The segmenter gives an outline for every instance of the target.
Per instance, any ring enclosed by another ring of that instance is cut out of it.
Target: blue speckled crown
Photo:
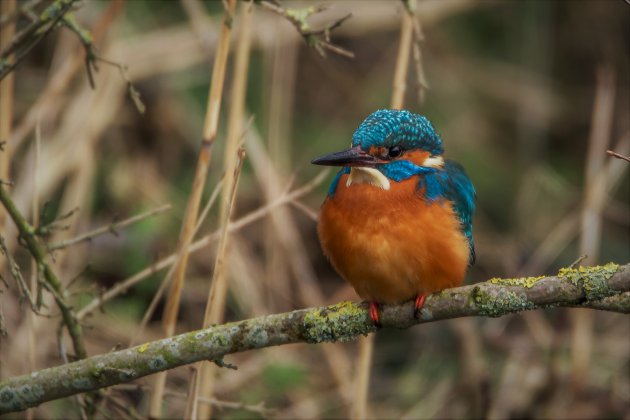
[[[365,119],[353,134],[352,146],[360,146],[364,151],[373,146],[381,146],[388,147],[397,145],[407,150],[419,148],[428,151],[433,155],[439,155],[443,153],[442,140],[426,117],[403,110],[377,110]]]

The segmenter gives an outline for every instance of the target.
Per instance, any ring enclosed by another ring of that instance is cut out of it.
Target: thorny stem
[[[345,301],[328,307],[304,309],[218,325],[209,328],[151,342],[127,349],[97,356],[6,380],[0,383],[0,413],[23,410],[51,400],[131,381],[144,376],[204,360],[218,360],[226,355],[243,351],[293,343],[316,343],[354,340],[360,336],[375,332],[377,328],[370,320],[367,303],[354,303]],[[569,268],[561,269],[557,276],[510,279],[492,279],[482,283],[445,290],[428,296],[422,309],[416,315],[413,301],[397,305],[382,305],[381,327],[403,329],[417,324],[460,317],[481,316],[496,317],[528,310],[550,307],[581,307],[612,310],[623,313],[630,313],[630,263],[622,266],[611,263],[604,266]]]

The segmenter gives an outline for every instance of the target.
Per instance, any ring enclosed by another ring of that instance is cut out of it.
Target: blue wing
[[[430,201],[433,201],[440,198],[445,198],[453,203],[454,208],[460,220],[463,232],[468,239],[470,251],[469,261],[469,265],[473,265],[476,259],[472,231],[472,220],[475,210],[475,206],[476,192],[472,183],[464,171],[463,167],[454,161],[446,160],[443,170],[428,174],[421,178],[419,187],[425,187],[425,198]]]

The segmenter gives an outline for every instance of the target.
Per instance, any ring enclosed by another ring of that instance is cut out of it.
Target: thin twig
[[[313,48],[323,57],[325,57],[325,49],[336,54],[350,58],[354,58],[354,53],[339,46],[332,43],[330,39],[330,33],[341,25],[353,15],[348,14],[329,23],[320,29],[313,30],[307,21],[310,16],[328,9],[326,6],[312,6],[302,9],[291,9],[282,7],[278,2],[273,2],[269,0],[261,0],[258,4],[265,9],[285,18],[293,25],[309,47]]]
[[[13,21],[17,19],[23,15],[30,19],[34,13],[32,9],[36,7],[43,0],[29,0],[24,2],[22,6],[0,17],[0,29],[8,23]]]
[[[89,83],[92,89],[95,89],[95,85],[93,71],[98,71],[98,68],[96,64],[96,57],[95,50],[91,33],[80,25],[73,14],[69,13],[61,18],[61,24],[76,34],[84,49],[85,53],[85,65]]]
[[[582,209],[576,208],[561,217],[554,227],[518,271],[519,273],[530,274],[543,271],[568,245],[572,239],[576,237],[579,232],[580,213]],[[610,194],[619,183],[624,173],[624,164],[616,160],[608,160],[606,168],[595,175],[602,179],[593,181],[596,186],[602,182],[607,186],[606,193]],[[627,133],[619,140],[618,145],[624,150],[630,149],[630,132]]]
[[[588,255],[587,262],[594,264],[598,262],[602,236],[602,215],[607,196],[606,179],[598,176],[606,167],[606,155],[602,152],[608,149],[611,141],[611,135],[614,119],[614,114],[616,90],[616,77],[614,69],[610,64],[600,66],[597,70],[595,94],[591,119],[591,125],[585,170],[585,177],[582,207],[579,247],[580,253]],[[595,320],[591,311],[577,310],[568,315],[571,320],[571,382],[572,390],[579,390],[585,383],[585,379],[593,357]]]
[[[205,51],[212,51],[212,41],[213,37],[212,28],[213,26],[203,2],[200,0],[181,0],[181,3],[183,10],[186,14],[192,30],[198,39],[201,45]]]
[[[630,156],[625,156],[616,152],[609,150],[606,151],[607,154],[616,158],[624,160],[630,162]]]
[[[127,66],[123,64],[107,59],[96,54],[92,52],[90,54],[93,59],[93,64],[97,61],[116,67],[119,71],[121,78],[126,82],[127,88],[127,92],[134,105],[136,109],[140,114],[144,114],[146,107],[143,102],[141,98],[140,92],[136,89],[131,80],[127,74]],[[90,78],[92,86],[94,89],[94,82]],[[87,65],[89,71],[90,67],[91,66]],[[88,74],[91,76],[91,74],[88,70]]]
[[[198,400],[199,402],[213,406],[220,410],[229,409],[238,410],[242,410],[261,415],[264,419],[265,418],[272,416],[276,413],[276,410],[268,408],[266,408],[263,402],[261,402],[255,405],[250,405],[243,402],[227,401],[219,400],[215,398],[211,398],[199,397]]]
[[[40,174],[42,169],[41,162],[41,121],[39,117],[35,129],[34,161],[32,205],[31,209],[33,226],[36,230],[40,223],[40,215],[39,211],[40,201]],[[38,335],[36,332],[35,313],[32,311],[26,314],[26,323],[28,330],[28,366],[30,371],[36,370],[37,362]],[[36,306],[39,311],[43,302],[42,286],[41,285],[42,277],[36,259],[31,259],[31,275],[29,287],[30,294],[36,294],[37,298]],[[31,420],[34,416],[33,410],[29,410],[27,414],[27,420]]]
[[[292,205],[297,209],[299,210],[312,220],[312,221],[317,222],[319,218],[319,216],[317,212],[313,210],[305,204],[298,200],[296,200],[289,203]]]
[[[233,184],[227,200],[228,200],[225,217],[220,228],[221,232],[215,262],[212,282],[209,291],[203,322],[203,326],[206,327],[213,323],[217,323],[222,322],[227,292],[227,280],[224,275],[223,269],[224,265],[228,239],[228,227],[234,205],[237,189],[245,154],[244,148],[238,149],[238,160],[237,165],[234,169]],[[210,398],[213,392],[214,378],[214,372],[210,369],[208,365],[201,365],[199,374],[196,380],[195,391],[191,391],[192,405],[196,406],[196,401],[199,396]],[[210,406],[201,409],[200,415],[203,419],[210,416]],[[222,365],[215,359],[216,364],[220,366]],[[198,410],[194,406],[193,411]]]
[[[578,266],[578,264],[585,260],[588,256],[587,254],[583,254],[580,256],[573,262],[569,265],[569,268],[574,268]]]
[[[15,281],[21,298],[26,298],[30,306],[32,311],[39,314],[37,303],[33,297],[31,291],[23,277],[19,266],[10,254],[7,248],[3,237],[0,235],[0,254],[4,255],[8,263],[9,272]]]
[[[105,396],[106,400],[119,410],[124,417],[120,418],[131,418],[137,420],[143,420],[145,417],[139,414],[132,406],[127,403],[121,402],[115,397],[111,396]]]
[[[45,202],[43,206],[40,217],[41,223],[35,228],[34,233],[36,236],[40,236],[42,237],[50,235],[52,232],[57,231],[68,230],[70,226],[61,224],[61,222],[68,219],[72,216],[79,211],[79,206],[72,209],[58,217],[50,221],[46,222],[49,202]]]
[[[39,41],[59,23],[67,28],[77,35],[85,52],[85,66],[90,86],[94,89],[95,85],[93,71],[98,70],[97,62],[103,62],[118,68],[122,77],[127,83],[127,91],[137,109],[141,114],[145,112],[145,107],[141,100],[139,93],[126,75],[126,67],[122,64],[103,58],[96,54],[94,43],[94,38],[91,33],[79,24],[73,14],[69,13],[73,4],[80,0],[56,0],[29,25],[14,37],[9,45],[0,52],[0,80],[12,71]],[[18,55],[15,59],[9,61],[9,56],[14,52]]]
[[[406,83],[411,44],[413,32],[413,17],[408,13],[404,13],[402,18],[400,39],[395,69],[392,90],[392,95],[390,105],[390,109],[402,109],[404,105],[404,100],[406,89]]]
[[[162,321],[165,335],[170,336],[174,334],[186,272],[189,254],[188,244],[192,239],[195,226],[197,222],[199,208],[212,155],[211,150],[217,135],[226,69],[230,49],[231,21],[236,5],[236,0],[230,0],[224,13],[221,31],[215,55],[200,147],[198,154],[192,188],[178,240],[178,250],[181,254],[174,271],[172,283],[168,294]],[[165,386],[166,374],[161,374],[156,376],[150,400],[149,416],[156,418],[161,416],[162,397]]]
[[[7,144],[12,135],[13,127],[14,101],[14,77],[10,76],[5,80],[0,80],[0,150],[0,178],[0,184],[7,184],[6,180],[11,176],[12,157],[14,146]],[[16,25],[11,22],[0,29],[0,49],[3,49],[13,37],[15,33]],[[0,15],[10,15],[17,7],[16,0],[8,0],[0,2]],[[0,208],[0,226],[4,227],[6,219],[6,212]],[[0,272],[3,271],[3,264],[0,260]],[[0,57],[0,66],[2,61]]]
[[[33,129],[40,116],[46,120],[54,120],[56,115],[66,107],[59,105],[65,103],[64,98],[67,92],[67,88],[75,75],[80,69],[85,59],[80,55],[78,50],[83,50],[83,46],[79,46],[76,53],[73,52],[72,58],[63,62],[58,71],[53,74],[49,79],[47,84],[39,96],[36,102],[32,104],[11,138],[12,147],[19,148],[20,146]],[[98,20],[92,27],[91,32],[94,38],[94,42],[98,44],[104,37],[108,28],[120,13],[126,0],[112,0],[108,5],[100,16]],[[7,111],[3,109],[2,116]]]
[[[7,47],[0,52],[0,81],[10,73],[20,62],[56,25],[78,0],[56,0],[40,14],[39,19],[30,24],[17,34],[13,38]],[[15,57],[11,60],[8,58],[15,53]]]
[[[50,5],[40,14],[38,19],[25,27],[13,37],[7,46],[0,51],[0,59],[6,59],[12,54],[27,45],[29,49],[32,48],[33,43],[27,43],[34,36],[38,36],[47,33],[70,9],[77,0],[57,0]]]
[[[0,185],[0,200],[13,220],[33,257],[37,260],[39,268],[41,267],[45,281],[45,285],[52,291],[56,302],[62,314],[63,320],[70,334],[76,355],[80,360],[87,356],[82,337],[81,327],[74,312],[68,305],[63,297],[62,284],[46,260],[46,249],[37,239],[35,235],[35,229],[26,221],[17,208],[4,186]]]
[[[132,345],[135,343],[134,338],[142,335],[144,329],[151,318],[163,294],[170,282],[176,265],[174,263],[170,268],[161,284],[145,312],[136,333],[129,344]],[[210,210],[216,201],[224,184],[223,177],[216,185],[211,195],[203,209],[199,217],[193,233],[190,239],[191,242],[195,236],[208,215]],[[184,248],[188,248],[190,246],[190,242],[188,242]],[[182,251],[178,256],[179,259]]]
[[[166,257],[137,273],[133,276],[117,284],[99,296],[95,298],[77,313],[77,318],[80,320],[100,307],[105,303],[121,294],[125,293],[127,290],[156,272],[172,266],[178,260],[178,254],[174,253]],[[281,196],[265,205],[230,223],[229,228],[230,233],[234,232],[266,216],[279,206],[284,205],[311,192],[320,185],[326,178],[330,171],[328,169],[321,172],[310,181],[298,188]],[[220,231],[218,230],[191,243],[188,248],[190,253],[192,253],[202,249],[219,238]]]
[[[403,0],[403,3],[407,12],[411,18],[413,30],[413,53],[415,72],[416,72],[418,101],[421,105],[423,103],[426,92],[429,88],[423,64],[421,44],[424,39],[421,26],[416,15],[416,11],[417,7],[416,0]]]
[[[247,411],[253,413],[259,414],[264,417],[272,416],[278,410],[271,408],[267,408],[263,402],[253,405],[237,401],[231,401],[221,400],[214,398],[207,398],[199,397],[199,402],[206,404],[210,404],[220,410],[228,409],[241,410]],[[148,384],[120,384],[112,387],[112,389],[123,391],[151,390],[151,386]],[[186,399],[189,395],[187,393],[170,390],[165,391],[165,396],[169,396]]]
[[[72,363],[42,370],[36,373],[10,378],[0,383],[0,413],[22,410],[55,399],[131,381],[150,374],[203,360],[216,360],[226,355],[244,351],[294,343],[316,343],[354,340],[361,335],[373,333],[378,330],[369,317],[369,304],[345,301],[331,306],[298,310],[228,323],[143,344],[132,348],[100,355]],[[482,283],[445,290],[428,296],[422,309],[416,314],[413,301],[397,305],[383,305],[380,319],[383,328],[402,329],[418,324],[454,318],[476,316],[497,317],[526,310],[561,306],[602,308],[602,302],[616,297],[625,299],[626,292],[630,291],[630,263],[623,266],[610,263],[604,266],[582,267],[575,269],[564,268],[555,276],[515,279],[492,279]],[[630,300],[626,299],[623,306],[608,306],[612,310],[630,314]],[[24,399],[22,391],[26,386],[39,391]]]
[[[4,315],[2,310],[3,306],[4,305],[0,305],[0,336],[4,336],[4,337],[8,336],[8,332],[6,328],[6,325]],[[0,298],[1,300],[3,294],[1,288],[0,291]]]
[[[104,58],[97,54],[94,44],[94,38],[91,33],[80,25],[73,14],[67,13],[61,17],[60,23],[74,33],[75,33],[84,49],[85,57],[84,61],[89,83],[92,89],[96,88],[93,71],[98,71],[98,67],[97,63],[101,62],[117,68],[122,78],[127,83],[127,92],[139,113],[142,114],[145,112],[146,108],[141,99],[139,91],[135,87],[127,75],[127,67],[123,64]]]
[[[82,242],[89,241],[98,236],[109,233],[117,236],[117,230],[119,229],[138,222],[167,211],[171,209],[171,204],[166,204],[157,208],[131,217],[119,222],[115,221],[109,224],[69,239],[58,242],[47,246],[48,250],[52,251],[68,247]]]
[[[0,282],[4,285],[6,289],[9,289],[9,285],[7,281],[2,275],[0,272]]]
[[[239,180],[246,151],[239,145],[242,141],[242,128],[247,86],[250,53],[252,40],[253,9],[252,4],[243,2],[240,7],[239,18],[239,38],[235,53],[234,75],[231,94],[231,101],[228,120],[227,136],[224,159],[226,187],[222,192],[222,197],[220,209],[220,225],[221,233],[216,254],[212,278],[208,294],[203,322],[203,327],[223,322],[228,286],[228,281],[225,271],[227,249],[229,240],[228,229],[234,207]],[[190,393],[190,398],[187,405],[187,413],[198,413],[200,418],[210,418],[212,406],[208,405],[197,407],[197,401],[198,397],[212,398],[214,391],[215,370],[208,364],[201,364]]]
[[[295,282],[295,288],[300,306],[316,306],[322,304],[326,299],[320,287],[299,231],[298,225],[287,208],[280,208],[270,215],[274,237],[278,240],[282,257],[287,264],[289,271],[293,274],[284,287],[283,296],[288,300],[288,291],[291,287],[290,281]],[[266,200],[272,202],[279,196],[286,194],[286,188],[281,187],[281,175],[273,162],[256,131],[253,130],[247,140],[247,147],[250,152],[251,165],[263,191]],[[326,363],[339,392],[346,404],[350,404],[350,372],[351,364],[346,352],[342,347],[330,344],[321,348]],[[270,273],[271,278],[267,280],[269,286],[275,290],[274,274]],[[293,174],[286,184],[290,186],[293,182]]]

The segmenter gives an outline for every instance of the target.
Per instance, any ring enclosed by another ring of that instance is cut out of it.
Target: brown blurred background
[[[409,69],[406,108],[429,117],[444,140],[447,156],[462,162],[478,191],[478,211],[473,225],[478,263],[469,271],[468,284],[497,277],[553,274],[587,252],[586,264],[630,261],[630,186],[627,163],[607,156],[605,149],[630,154],[630,5],[623,0],[583,1],[514,1],[418,0],[417,16],[423,28],[422,62],[430,88],[419,104],[415,71]],[[127,67],[124,75],[115,67],[101,62],[91,89],[82,63],[83,51],[74,33],[62,28],[45,37],[15,70],[10,169],[12,196],[32,222],[34,199],[43,212],[41,224],[78,207],[47,240],[53,243],[170,202],[170,211],[55,253],[55,269],[70,288],[71,301],[78,311],[100,294],[174,252],[191,184],[200,140],[213,59],[223,8],[219,1],[90,0],[76,10],[77,20],[85,27],[101,32],[97,54]],[[630,322],[626,315],[552,309],[492,319],[468,319],[424,325],[404,331],[383,331],[377,334],[368,410],[374,418],[630,418]],[[284,194],[311,181],[321,169],[308,164],[313,157],[348,146],[355,127],[372,111],[389,106],[403,7],[398,1],[333,1],[330,9],[312,18],[314,28],[351,12],[353,16],[331,34],[334,43],[355,53],[354,60],[329,53],[325,59],[307,46],[286,19],[255,7],[246,107],[252,119],[244,135],[245,159],[232,220],[236,221]],[[313,219],[332,179],[332,171],[316,189],[292,202],[272,209],[230,235],[227,266],[230,288],[226,319],[232,320],[357,298],[327,263],[320,250]],[[238,371],[221,369],[215,398],[247,405],[214,410],[214,417],[346,418],[351,400],[356,343],[330,345],[334,350],[322,351],[322,346],[294,345],[229,356],[226,361],[238,365]],[[159,269],[84,318],[87,352],[95,354],[161,337],[162,297],[144,329],[138,328],[167,271]],[[56,341],[57,316],[27,321],[28,304],[20,303],[15,287],[0,294],[8,335],[0,338],[0,374],[2,378],[61,363]],[[217,248],[215,241],[191,255],[177,332],[200,328]],[[99,416],[147,415],[147,387],[112,387]],[[217,138],[202,206],[223,174],[223,153],[234,61],[231,54]],[[190,372],[185,366],[168,374],[165,415],[183,416]],[[36,417],[78,416],[73,399],[47,403],[35,410]],[[1,231],[27,278],[31,264],[27,253],[16,244],[14,226],[8,221]],[[142,115],[129,97],[125,77],[131,81],[147,109]],[[218,211],[214,206],[197,237],[216,231]],[[286,1],[285,7],[297,8],[318,3]],[[57,314],[53,304],[43,312]],[[36,130],[41,132],[37,155]],[[259,410],[261,402],[273,412]]]

